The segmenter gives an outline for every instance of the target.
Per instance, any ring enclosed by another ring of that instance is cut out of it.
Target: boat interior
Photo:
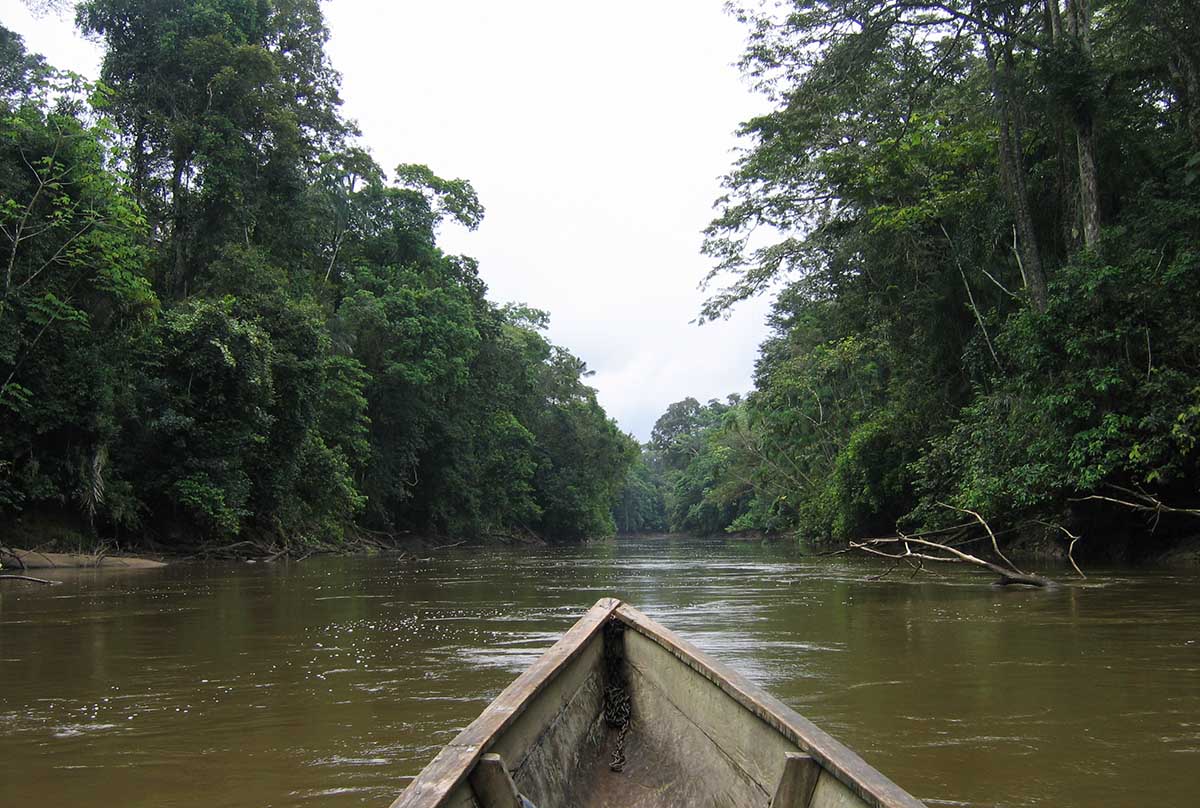
[[[392,808],[531,808],[674,808],[678,806],[768,808],[919,808],[923,805],[865,763],[860,757],[759,688],[629,606],[604,598],[434,759],[394,804]]]

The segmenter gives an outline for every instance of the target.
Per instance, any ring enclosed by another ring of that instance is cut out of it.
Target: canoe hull
[[[924,808],[920,803],[827,734],[762,690],[628,605],[606,597],[595,606],[428,765],[391,808],[497,808],[521,805],[521,797],[539,808],[656,808],[733,806],[787,808]],[[624,744],[624,764],[620,771],[609,769],[620,730],[605,719],[606,697],[612,699],[613,688],[631,699],[632,719]],[[480,760],[486,754],[493,771],[485,778]]]

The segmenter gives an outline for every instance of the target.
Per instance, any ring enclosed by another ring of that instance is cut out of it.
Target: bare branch
[[[1020,573],[1023,572],[1009,559],[1000,550],[996,536],[989,525],[980,514],[970,510],[957,507],[938,502],[938,505],[961,513],[965,513],[971,515],[983,526],[990,538],[994,552],[1002,560],[1013,570]]]
[[[1082,537],[1072,533],[1067,529],[1061,525],[1045,522],[1038,520],[1037,524],[1061,531],[1070,539],[1067,552],[1068,559],[1077,574],[1081,578],[1086,579],[1087,577],[1078,566],[1073,556],[1073,550],[1075,545]]]
[[[999,576],[998,585],[1014,584],[1044,588],[1057,586],[1055,582],[1036,574],[1023,572],[999,551],[995,533],[980,515],[965,509],[951,508],[974,516],[987,532],[996,553],[1008,566],[1002,566],[966,552],[948,544],[913,535],[900,533],[896,536],[848,542],[848,549],[889,559],[895,562],[904,561],[914,566],[914,574],[922,570],[924,561],[944,563],[963,563],[987,569]]]
[[[31,576],[15,574],[1,574],[0,580],[15,580],[50,585],[54,585],[61,584],[61,581],[55,581]]]
[[[952,19],[971,24],[982,33],[988,33],[1018,42],[1029,47],[1037,48],[1039,43],[1025,36],[1015,29],[1004,27],[984,18],[966,13],[946,3],[928,2],[921,0],[913,2],[906,2],[899,5],[910,10],[938,10],[948,15],[948,19],[937,22],[948,22]]]
[[[868,577],[868,580],[877,581],[884,579],[894,571],[897,569],[899,561],[897,561],[890,566],[887,570],[880,574]]]
[[[939,223],[942,231],[950,245],[950,250],[967,293],[970,308],[975,316],[989,351],[999,371],[1003,374],[1004,368],[996,352],[981,313],[978,308],[964,269],[958,256],[954,243],[945,227]]]
[[[1133,490],[1111,484],[1109,487],[1130,497],[1132,499],[1121,499],[1095,494],[1083,497],[1073,498],[1069,501],[1078,502],[1095,500],[1110,502],[1137,511],[1154,515],[1156,528],[1158,519],[1163,514],[1181,514],[1191,516],[1200,517],[1200,509],[1180,508],[1169,506],[1153,495],[1141,490]]]

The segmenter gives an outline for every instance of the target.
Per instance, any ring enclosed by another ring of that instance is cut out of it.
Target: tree
[[[653,471],[646,461],[645,454],[647,450],[643,447],[642,452],[629,471],[616,503],[613,507],[613,516],[618,532],[624,534],[638,534],[663,532],[669,529],[664,496],[665,480]]]
[[[85,32],[101,37],[107,48],[100,79],[113,90],[109,108],[129,138],[131,187],[149,220],[154,238],[170,245],[158,287],[172,296],[185,296],[193,281],[224,244],[234,241],[264,245],[282,257],[289,242],[289,219],[271,214],[296,203],[323,150],[338,142],[350,129],[336,115],[338,75],[328,67],[322,48],[328,36],[317,0],[89,0],[78,5],[78,23]]]
[[[987,515],[1007,527],[1092,519],[1099,509],[1134,502],[1118,519],[1154,512],[1155,524],[1176,530],[1200,495],[1187,481],[1197,460],[1192,436],[1196,368],[1188,358],[1195,317],[1179,307],[1196,295],[1191,283],[1197,228],[1194,62],[1199,44],[1188,3],[1064,2],[874,2],[870,0],[798,0],[780,7],[737,11],[752,33],[743,65],[774,107],[741,127],[748,147],[731,172],[704,247],[715,263],[708,283],[729,282],[708,300],[702,317],[724,316],[739,299],[773,288],[772,333],[761,349],[754,390],[693,456],[706,458],[687,488],[691,503],[738,503],[730,529],[791,529],[812,540],[942,529],[958,507]]]
[[[117,421],[130,402],[125,381],[134,363],[141,339],[159,305],[143,272],[142,223],[138,212],[112,171],[113,132],[107,120],[92,113],[86,99],[95,90],[74,77],[50,70],[36,57],[25,56],[19,40],[4,31],[4,44],[20,68],[5,79],[15,93],[0,99],[0,250],[3,259],[3,295],[0,299],[0,410],[5,420],[0,435],[0,508],[18,508],[50,498],[69,503],[90,521],[106,514],[119,522],[131,519],[134,507],[125,482],[111,472],[108,459],[118,433]]]
[[[544,338],[545,312],[491,303],[473,258],[446,255],[437,244],[437,230],[448,218],[474,228],[485,212],[469,180],[443,178],[424,165],[401,164],[390,177],[350,138],[355,129],[338,114],[338,79],[323,51],[327,33],[317,0],[89,0],[78,5],[78,24],[104,43],[103,83],[92,88],[25,53],[19,39],[0,28],[0,250],[0,413],[0,519],[6,526],[44,511],[76,519],[87,533],[135,532],[170,544],[289,549],[341,546],[383,532],[525,535],[571,540],[613,532],[611,509],[636,449],[598,405],[583,361]]]

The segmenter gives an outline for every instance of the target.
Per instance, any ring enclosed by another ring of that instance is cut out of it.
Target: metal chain
[[[605,718],[609,725],[618,729],[617,739],[612,755],[610,769],[615,772],[621,772],[626,762],[624,751],[626,737],[631,725],[631,706],[629,696],[621,687],[609,687],[606,696]]]
[[[632,706],[622,669],[623,632],[624,626],[615,620],[611,620],[605,628],[604,646],[605,668],[605,692],[604,717],[608,725],[618,730],[616,742],[611,758],[610,769],[615,772],[622,772],[626,762],[624,750],[626,740],[632,721]]]

